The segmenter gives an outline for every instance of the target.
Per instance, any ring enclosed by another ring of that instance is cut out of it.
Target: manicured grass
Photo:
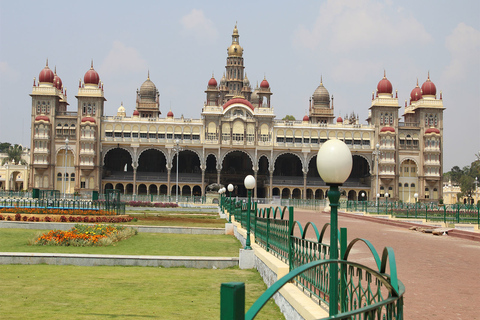
[[[178,268],[128,267],[91,267],[35,265],[0,265],[0,302],[2,319],[140,319],[144,318],[161,319],[220,319],[220,284],[226,282],[244,282],[246,286],[246,311],[257,299],[267,288],[256,270],[241,270],[237,268],[213,270]],[[255,319],[285,319],[271,299]]]
[[[127,225],[145,225],[168,226],[197,227],[224,228],[227,220],[223,218],[220,218],[218,214],[206,213],[192,213],[180,212],[176,213],[168,212],[163,213],[161,212],[155,212],[157,213],[134,214],[129,214],[138,220],[127,223],[121,223]]]
[[[149,233],[140,233],[126,240],[120,241],[113,246],[101,247],[75,247],[53,246],[32,246],[28,245],[28,239],[34,238],[36,234],[46,232],[49,230],[9,229],[0,229],[0,252],[33,252],[56,253],[75,253],[98,254],[139,255],[161,255],[184,256],[212,256],[233,257],[238,256],[241,246],[237,239],[232,236],[226,235],[191,235],[171,234]]]

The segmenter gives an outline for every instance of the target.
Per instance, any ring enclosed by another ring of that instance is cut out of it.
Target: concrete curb
[[[95,266],[134,266],[157,267],[177,267],[198,268],[219,269],[233,267],[239,265],[239,258],[235,257],[223,257],[175,256],[117,255],[74,254],[48,253],[31,253],[9,252],[0,252],[0,264],[6,265],[11,264],[33,265],[37,264],[60,265]]]

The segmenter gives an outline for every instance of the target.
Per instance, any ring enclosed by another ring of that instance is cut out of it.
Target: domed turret
[[[58,76],[56,72],[56,67],[55,69],[53,83],[55,87],[59,90],[61,90],[63,85],[62,82],[61,78]]]
[[[390,81],[386,78],[386,74],[384,70],[384,76],[382,80],[380,80],[377,86],[377,92],[379,95],[382,94],[387,94],[392,95],[393,87]]]
[[[126,115],[126,111],[124,107],[123,106],[123,101],[121,105],[118,109],[117,112],[117,116],[121,117],[125,117]]]
[[[243,49],[239,44],[239,36],[238,32],[237,25],[235,25],[232,36],[232,43],[228,49],[227,52],[228,52],[228,56],[236,56],[241,57],[243,54]]]
[[[343,120],[341,116],[339,116],[336,120],[337,123],[343,123]]]
[[[417,83],[415,88],[411,91],[410,97],[410,101],[411,103],[415,101],[417,101],[422,98],[422,91],[419,86],[418,84],[418,80],[417,78]]]
[[[138,110],[134,110],[133,112],[133,116],[136,117],[140,116],[139,115],[139,111]]]
[[[87,85],[98,85],[100,81],[100,78],[97,72],[94,70],[93,65],[93,59],[91,63],[91,68],[85,73],[84,78],[84,83]]]
[[[243,86],[246,87],[250,87],[250,82],[245,72],[245,76],[243,82]]]
[[[314,106],[324,106],[329,107],[330,101],[330,96],[328,90],[324,87],[323,83],[323,79],[321,77],[321,82],[314,92],[312,98],[313,98]]]
[[[212,74],[212,78],[208,81],[208,87],[217,87],[217,82],[213,75]]]
[[[309,120],[309,116],[307,115],[306,115],[303,117],[303,121],[306,122],[310,121]]]
[[[49,83],[53,84],[54,82],[54,78],[55,76],[53,72],[48,66],[48,58],[46,64],[46,65],[42,71],[40,72],[38,80],[39,80],[39,83]]]
[[[156,102],[157,94],[158,92],[156,87],[154,83],[151,81],[149,77],[149,72],[148,75],[147,79],[141,86],[139,91],[140,97],[143,101],[147,101]]]
[[[431,81],[429,77],[429,73],[428,72],[428,77],[426,81],[423,83],[422,88],[421,86],[423,96],[431,96],[435,97],[436,95],[436,88],[435,84]]]
[[[266,77],[264,77],[264,79],[260,84],[260,88],[267,89],[269,88],[269,83],[266,79]]]
[[[170,110],[167,114],[167,118],[173,118],[174,116],[173,112]]]

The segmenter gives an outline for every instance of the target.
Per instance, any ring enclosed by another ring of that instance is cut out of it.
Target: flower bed
[[[150,207],[169,208],[173,208],[178,207],[178,204],[174,203],[160,203],[162,202],[157,203],[148,201],[129,201],[125,203],[127,206],[138,207]]]
[[[107,246],[130,237],[138,233],[135,229],[119,226],[96,224],[98,225],[77,225],[68,231],[54,230],[45,233],[31,241],[31,245],[43,245],[66,246]]]
[[[38,222],[73,222],[96,223],[115,223],[130,222],[135,218],[126,215],[109,217],[105,216],[86,216],[62,215],[47,215],[43,214],[39,216],[32,214],[21,215],[20,212],[16,214],[0,214],[0,220],[13,221]]]
[[[83,215],[90,216],[94,215],[96,216],[113,215],[117,214],[113,211],[99,210],[92,210],[84,209],[86,210],[78,209],[64,209],[42,208],[30,208],[13,207],[9,208],[0,208],[0,213],[11,213],[15,214],[19,213],[28,214],[36,214],[43,215],[41,214],[60,215]]]

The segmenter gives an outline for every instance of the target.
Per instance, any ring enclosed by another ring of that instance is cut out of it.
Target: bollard
[[[220,320],[243,320],[245,317],[245,287],[244,283],[240,282],[231,282],[227,283],[221,283],[220,302]]]

